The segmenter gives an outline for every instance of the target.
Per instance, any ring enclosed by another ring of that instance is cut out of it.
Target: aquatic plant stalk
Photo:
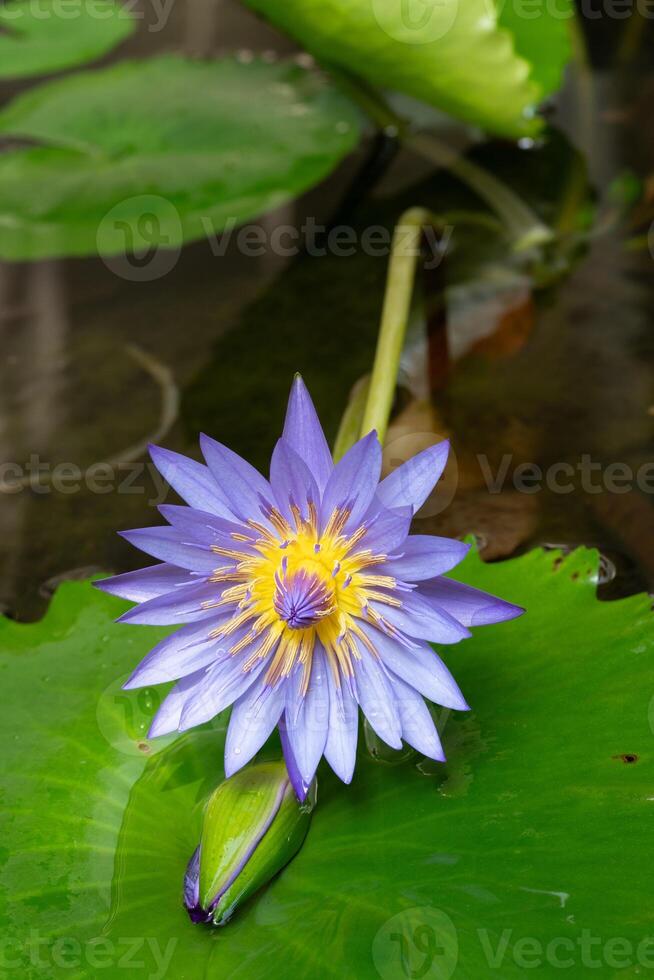
[[[334,462],[338,462],[358,439],[360,433],[362,420],[368,398],[370,386],[370,375],[365,375],[357,381],[352,390],[340,423],[333,450]]]
[[[515,251],[523,251],[548,242],[554,237],[554,233],[514,191],[495,176],[474,162],[465,158],[458,152],[429,132],[415,132],[407,121],[394,112],[378,91],[350,75],[339,72],[338,77],[341,84],[372,120],[386,132],[395,136],[407,146],[436,165],[447,169],[478,195],[499,217],[506,229]]]
[[[383,445],[387,429],[394,395],[402,350],[409,318],[417,262],[421,252],[421,241],[424,227],[434,224],[434,218],[428,210],[416,207],[408,210],[401,216],[394,231],[378,341],[368,395],[361,423],[360,436],[374,429]]]

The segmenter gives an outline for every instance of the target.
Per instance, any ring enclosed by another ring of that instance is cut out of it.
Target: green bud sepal
[[[262,762],[242,770],[220,784],[209,799],[205,810],[200,844],[189,861],[184,882],[184,903],[192,921],[224,925],[241,905],[279,872],[298,852],[307,834],[316,797],[315,779],[303,804],[298,801],[284,762]]]

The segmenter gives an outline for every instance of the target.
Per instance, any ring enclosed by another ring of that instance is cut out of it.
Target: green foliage
[[[132,33],[135,25],[132,16],[122,4],[113,0],[8,0],[0,9],[0,79],[15,79],[55,72],[93,60],[109,51]]]
[[[533,114],[538,103],[559,86],[563,68],[570,56],[568,31],[574,8],[567,0],[553,12],[547,4],[540,5],[536,13],[530,8],[528,18],[505,3],[499,17],[492,3],[485,0],[356,0],[247,0],[248,4],[291,35],[326,64],[333,64],[378,86],[400,91],[444,110],[455,116],[500,134],[515,136],[534,134],[540,127]]]
[[[125,604],[77,582],[61,587],[43,621],[25,626],[0,620],[4,704],[0,722],[5,767],[0,902],[4,958],[21,978],[83,977],[266,978],[333,976],[366,978],[403,976],[400,955],[425,976],[470,978],[523,976],[530,949],[541,949],[538,976],[561,976],[554,957],[573,959],[574,975],[585,975],[584,955],[604,967],[597,975],[613,975],[607,944],[619,936],[629,945],[632,965],[651,928],[644,858],[648,851],[653,772],[652,709],[654,641],[649,600],[645,595],[605,604],[596,599],[597,554],[580,549],[568,558],[542,550],[490,567],[471,554],[458,577],[527,606],[528,614],[517,621],[476,631],[472,639],[445,652],[473,711],[450,717],[445,728],[446,766],[401,753],[396,764],[374,760],[362,746],[353,785],[344,787],[324,765],[319,772],[318,803],[305,845],[290,865],[221,931],[191,925],[180,903],[185,866],[200,837],[202,808],[221,776],[225,718],[179,739],[150,743],[143,736],[162,691],[120,692],[120,683],[163,631],[112,624]],[[278,757],[280,747],[271,743],[261,757]],[[599,940],[584,953],[584,935]]]
[[[0,154],[0,258],[25,259],[59,255],[118,254],[161,247],[173,248],[186,241],[214,234],[273,209],[320,181],[356,143],[359,135],[359,112],[324,80],[292,63],[242,63],[229,59],[206,63],[169,55],[144,62],[128,62],[93,73],[82,73],[37,87],[16,99],[0,115],[0,134],[38,144]]]

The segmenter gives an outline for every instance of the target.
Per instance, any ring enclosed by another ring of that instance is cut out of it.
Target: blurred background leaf
[[[40,86],[15,99],[0,115],[0,135],[41,145],[10,149],[0,155],[0,258],[29,259],[60,255],[119,254],[180,246],[182,242],[206,237],[277,207],[324,178],[359,141],[359,111],[320,76],[291,63],[268,64],[258,59],[246,64],[230,59],[202,62],[166,54],[145,62],[127,62],[95,72],[78,74]]]
[[[562,83],[564,70],[572,55],[572,39],[575,28],[576,6],[568,0],[555,4],[541,3],[534,9],[525,4],[506,2],[498,2],[498,25],[511,32],[517,54],[528,62],[530,67],[530,76],[540,89],[540,100],[558,91]]]
[[[134,32],[135,22],[126,6],[112,0],[63,0],[27,0],[11,0],[0,6],[0,79],[17,79],[50,73],[91,61],[106,53]]]
[[[568,32],[575,11],[567,0],[554,12],[546,5],[539,9],[536,21],[527,20],[507,10],[498,18],[495,6],[485,0],[444,0],[438,3],[412,0],[400,3],[395,0],[246,0],[247,4],[296,39],[324,64],[333,64],[382,88],[393,89],[414,97],[497,134],[515,137],[536,133],[541,125],[534,115],[537,104],[559,85],[563,68],[570,55]]]

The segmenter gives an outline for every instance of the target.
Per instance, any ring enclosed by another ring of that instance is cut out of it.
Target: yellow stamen
[[[377,654],[358,621],[367,621],[392,634],[398,633],[378,611],[371,608],[372,602],[397,608],[402,604],[394,592],[397,583],[393,577],[369,571],[386,560],[386,556],[360,546],[367,532],[366,525],[360,525],[350,535],[345,530],[351,511],[346,507],[336,508],[321,532],[317,507],[309,501],[304,511],[292,503],[290,520],[275,507],[266,512],[267,524],[250,519],[247,526],[259,536],[255,541],[246,535],[232,534],[233,540],[252,545],[252,553],[247,554],[216,546],[212,550],[228,558],[236,558],[236,567],[222,566],[210,579],[216,582],[233,582],[212,605],[236,605],[235,615],[211,634],[212,638],[221,639],[232,635],[249,622],[252,627],[229,648],[232,656],[248,651],[243,669],[249,671],[263,660],[270,660],[265,675],[266,683],[273,686],[289,676],[296,665],[302,666],[301,693],[308,691],[316,642],[320,640],[332,677],[337,685],[354,674],[354,665],[361,657],[362,648]]]

